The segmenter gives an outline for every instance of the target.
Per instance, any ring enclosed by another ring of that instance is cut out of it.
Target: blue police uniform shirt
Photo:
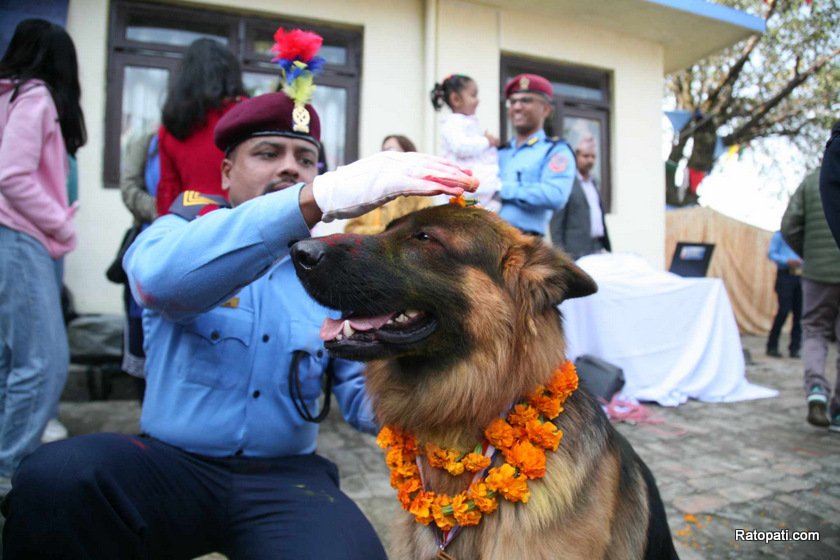
[[[289,255],[289,244],[310,235],[298,205],[301,184],[248,201],[234,209],[221,208],[191,221],[176,215],[162,216],[140,235],[125,256],[124,263],[134,297],[145,307],[143,321],[145,338],[147,387],[141,418],[142,432],[187,451],[210,456],[275,457],[315,452],[318,425],[301,419],[289,394],[289,369],[294,351],[304,351],[299,367],[302,394],[309,410],[317,413],[322,377],[329,359],[318,333],[325,316],[338,317],[312,300],[297,279]],[[363,364],[335,359],[333,391],[346,420],[359,429],[372,432],[377,428],[362,376]]]
[[[771,238],[768,253],[768,258],[774,262],[779,269],[789,270],[788,260],[802,260],[800,256],[785,242],[780,231],[776,231]]]
[[[551,140],[541,129],[517,148],[515,137],[506,148],[499,151],[499,166],[502,185],[500,192],[502,203],[499,215],[514,226],[524,231],[544,235],[553,212],[564,207],[570,195],[576,172],[574,155],[566,142]]]

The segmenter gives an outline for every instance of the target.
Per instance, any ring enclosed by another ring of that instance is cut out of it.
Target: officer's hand
[[[429,195],[446,194],[457,196],[466,191],[474,192],[479,183],[469,172],[442,158],[416,152],[390,152],[381,152],[319,176],[314,179],[312,191],[315,201],[323,214],[322,221],[327,222],[340,218],[349,218],[359,216],[401,195]]]

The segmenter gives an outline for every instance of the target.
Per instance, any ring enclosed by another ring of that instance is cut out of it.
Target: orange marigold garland
[[[391,484],[398,492],[398,499],[404,509],[414,515],[417,522],[426,525],[433,523],[443,531],[449,531],[458,526],[473,526],[479,523],[483,515],[491,513],[498,508],[498,495],[511,502],[527,503],[530,496],[528,482],[545,476],[546,451],[556,451],[563,434],[552,421],[563,411],[563,403],[578,388],[578,379],[574,365],[567,361],[555,371],[547,384],[539,386],[508,412],[505,418],[496,418],[485,430],[486,440],[502,453],[506,462],[489,470],[484,480],[474,480],[467,489],[453,496],[432,492],[425,489],[417,462],[418,454],[424,453],[431,466],[445,470],[454,476],[467,472],[478,473],[490,466],[491,459],[483,454],[481,443],[468,452],[442,448],[430,442],[420,446],[412,434],[391,426],[384,426],[377,437],[377,445],[386,450],[386,462],[391,472]]]

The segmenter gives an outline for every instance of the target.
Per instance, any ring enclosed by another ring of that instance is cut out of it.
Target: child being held
[[[436,83],[431,93],[431,100],[435,110],[440,110],[445,103],[452,111],[444,118],[441,129],[443,156],[462,166],[471,170],[480,181],[478,190],[470,196],[478,198],[478,203],[487,210],[497,212],[502,204],[496,195],[500,187],[497,147],[500,141],[482,128],[475,113],[478,103],[478,90],[476,82],[468,76],[453,73],[440,83]]]

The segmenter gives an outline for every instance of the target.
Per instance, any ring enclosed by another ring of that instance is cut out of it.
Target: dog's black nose
[[[294,262],[301,268],[307,270],[315,268],[322,260],[326,253],[326,245],[321,241],[314,239],[308,239],[297,242],[291,249],[291,256]]]

